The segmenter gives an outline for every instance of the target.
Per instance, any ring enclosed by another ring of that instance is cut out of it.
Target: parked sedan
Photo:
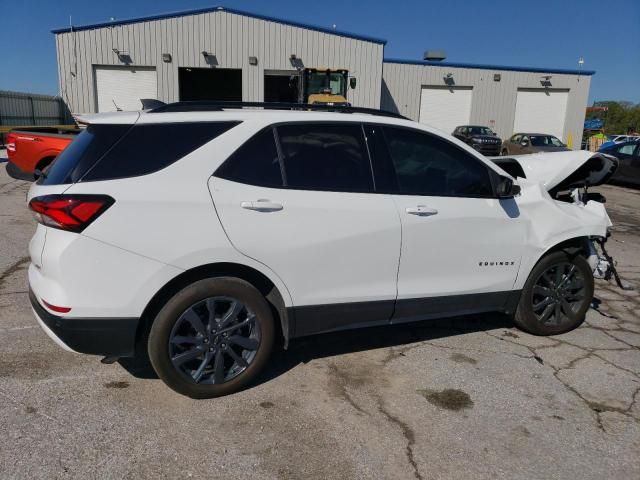
[[[613,144],[608,147],[602,148],[598,151],[614,156],[619,159],[619,165],[618,169],[612,178],[613,180],[640,185],[640,141],[636,140]]]
[[[640,136],[628,135],[610,135],[606,138],[609,140],[602,144],[599,150],[602,151],[607,148],[612,147],[619,144],[627,142],[631,142],[640,140]]]
[[[482,126],[459,126],[455,128],[452,134],[455,137],[471,146],[476,150],[485,155],[490,156],[495,156],[499,155],[502,142],[500,138],[488,127]]]
[[[570,150],[566,145],[555,136],[546,134],[528,133],[516,133],[502,144],[501,155],[513,155],[528,154],[542,152],[549,152],[566,151]]]

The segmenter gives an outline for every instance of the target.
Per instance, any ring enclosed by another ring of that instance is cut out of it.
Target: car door
[[[615,155],[619,160],[618,170],[616,176],[622,180],[633,176],[633,164],[634,156],[637,146],[635,143],[623,143],[614,147]]]
[[[634,155],[631,161],[631,166],[629,174],[629,181],[630,181],[636,184],[640,184],[640,142],[636,142],[636,146]]]
[[[518,134],[511,137],[509,141],[509,154],[514,155],[520,154],[519,153],[521,147],[520,144],[521,135]]]
[[[398,279],[398,297],[393,321],[404,321],[447,314],[496,310],[503,307],[515,282],[525,241],[526,225],[520,217],[515,199],[496,199],[493,192],[492,177],[499,175],[475,156],[442,138],[423,131],[401,127],[383,126],[384,142],[377,141],[375,151],[376,183],[392,193],[402,223],[402,245]],[[385,185],[381,178],[389,179]]]
[[[391,197],[374,193],[372,171],[361,124],[340,122],[336,123],[289,123],[267,128],[240,147],[216,172],[210,180],[210,187],[218,215],[229,238],[237,250],[267,266],[279,276],[287,287],[294,303],[295,335],[300,336],[365,323],[386,323],[390,320],[395,300],[401,229],[395,205]]]

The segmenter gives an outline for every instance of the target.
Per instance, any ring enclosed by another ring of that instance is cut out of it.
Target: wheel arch
[[[589,242],[590,236],[586,235],[578,235],[580,236],[571,237],[555,241],[545,248],[539,250],[533,255],[527,259],[523,259],[524,261],[513,288],[520,289],[523,287],[532,271],[545,256],[557,251],[565,251],[571,254],[579,254],[588,258],[590,254]]]
[[[34,167],[34,171],[35,169],[39,169],[41,170],[52,163],[58,155],[56,154],[47,153],[40,158]]]
[[[582,254],[587,258],[589,254],[589,236],[579,236],[566,239],[555,244],[550,247],[541,254],[534,265],[536,265],[542,258],[551,253],[558,251],[565,251],[572,254]]]
[[[228,276],[245,280],[259,290],[266,299],[276,320],[276,327],[284,341],[284,347],[288,348],[288,342],[293,331],[293,326],[289,318],[283,296],[276,285],[264,274],[254,268],[242,264],[230,262],[221,262],[203,265],[184,271],[165,284],[152,298],[146,306],[141,316],[136,335],[136,348],[138,349],[145,340],[157,314],[170,298],[187,286],[197,281],[209,278]]]

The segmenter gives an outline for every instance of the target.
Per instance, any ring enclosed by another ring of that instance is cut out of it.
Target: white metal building
[[[490,126],[501,138],[507,138],[515,132],[546,133],[554,135],[578,149],[580,144],[592,72],[555,69],[544,69],[438,62],[385,59],[383,70],[383,90],[381,108],[400,112],[407,117],[432,125],[450,134],[456,126],[468,124]]]
[[[348,91],[348,99],[353,105],[391,110],[449,132],[457,125],[478,124],[490,126],[504,139],[517,131],[534,131],[554,134],[577,148],[580,142],[592,71],[584,71],[479,65],[443,62],[384,59],[385,40],[221,7],[201,9],[55,30],[60,93],[74,113],[140,109],[140,98],[155,98],[167,102],[198,99],[260,101],[286,101],[289,79],[299,66],[342,68],[358,79],[356,89]]]

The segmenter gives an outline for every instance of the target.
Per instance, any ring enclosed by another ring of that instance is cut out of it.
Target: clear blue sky
[[[385,57],[420,59],[425,48],[445,49],[449,61],[543,67],[576,68],[580,55],[585,59],[584,69],[598,71],[592,80],[590,100],[623,100],[640,103],[640,0],[483,0],[432,1],[420,0],[317,1],[299,0],[232,0],[208,3],[203,0],[0,0],[0,89],[57,94],[58,86],[54,39],[51,29],[68,25],[70,14],[75,25],[107,21],[112,17],[119,19],[208,6],[220,5],[327,27],[336,24],[339,29],[387,39]]]

